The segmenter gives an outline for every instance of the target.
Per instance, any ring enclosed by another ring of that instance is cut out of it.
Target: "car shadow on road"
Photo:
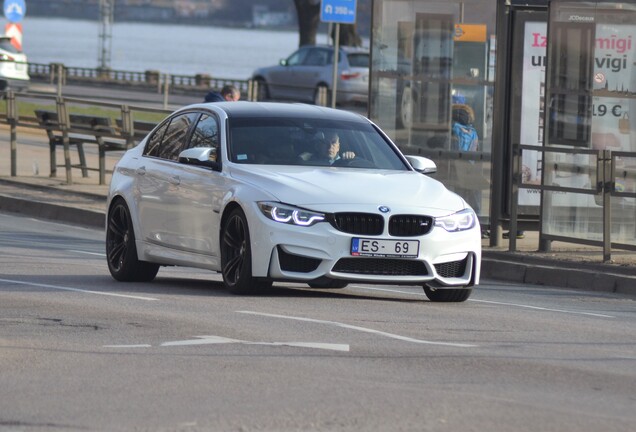
[[[120,293],[132,293],[150,295],[157,295],[161,294],[170,295],[217,297],[255,298],[336,298],[362,300],[372,300],[411,303],[416,302],[426,301],[425,297],[419,298],[413,298],[411,294],[407,294],[395,293],[379,292],[375,295],[363,294],[346,289],[313,289],[301,284],[293,284],[285,282],[275,282],[271,288],[264,289],[262,293],[250,295],[237,295],[228,291],[220,280],[216,280],[197,278],[184,278],[159,275],[153,282],[122,283],[115,281],[109,277],[100,278],[92,283],[85,281],[92,286],[104,286],[108,289]]]

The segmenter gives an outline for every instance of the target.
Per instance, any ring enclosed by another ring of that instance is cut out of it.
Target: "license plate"
[[[388,240],[378,239],[352,238],[351,255],[354,256],[392,257],[417,257],[419,252],[419,241],[415,240]]]

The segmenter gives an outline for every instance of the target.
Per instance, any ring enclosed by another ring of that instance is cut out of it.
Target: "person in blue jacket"
[[[222,102],[229,101],[231,102],[240,100],[240,92],[235,86],[231,85],[226,85],[221,89],[220,93],[215,91],[211,91],[205,95],[204,102]]]

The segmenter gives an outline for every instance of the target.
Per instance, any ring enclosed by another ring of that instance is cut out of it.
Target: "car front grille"
[[[445,278],[460,277],[464,276],[467,264],[468,258],[468,257],[460,261],[448,262],[449,263],[434,264],[435,268],[438,275]]]
[[[335,213],[329,222],[337,229],[342,232],[355,235],[379,235],[383,234],[384,228],[384,217],[380,214],[344,212],[346,213]],[[433,218],[429,216],[419,215],[394,215],[389,220],[389,235],[399,237],[413,237],[427,234],[433,228]]]
[[[399,259],[363,258],[341,258],[331,271],[337,272],[370,275],[405,276],[424,276],[429,274],[425,264],[419,261]]]
[[[433,218],[428,216],[416,215],[395,215],[390,218],[389,223],[389,234],[393,236],[407,237],[414,236],[418,236],[426,234],[433,228]]]
[[[292,254],[286,252],[278,245],[278,253],[281,270],[286,271],[307,273],[317,269],[321,261],[320,259],[310,258]]]
[[[336,213],[331,221],[331,224],[340,231],[351,234],[360,235],[379,235],[383,233],[384,227],[384,218],[380,215],[369,213]]]

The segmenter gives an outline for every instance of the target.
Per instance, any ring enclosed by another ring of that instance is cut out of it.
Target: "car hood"
[[[464,201],[456,194],[446,189],[442,183],[422,174],[412,171],[374,170],[332,167],[261,166],[256,165],[241,165],[233,169],[229,175],[237,179],[276,197],[280,202],[318,210],[342,211],[349,210],[353,207],[357,209],[371,208],[375,209],[380,205],[396,208],[420,208],[439,215],[457,211],[466,207]]]

